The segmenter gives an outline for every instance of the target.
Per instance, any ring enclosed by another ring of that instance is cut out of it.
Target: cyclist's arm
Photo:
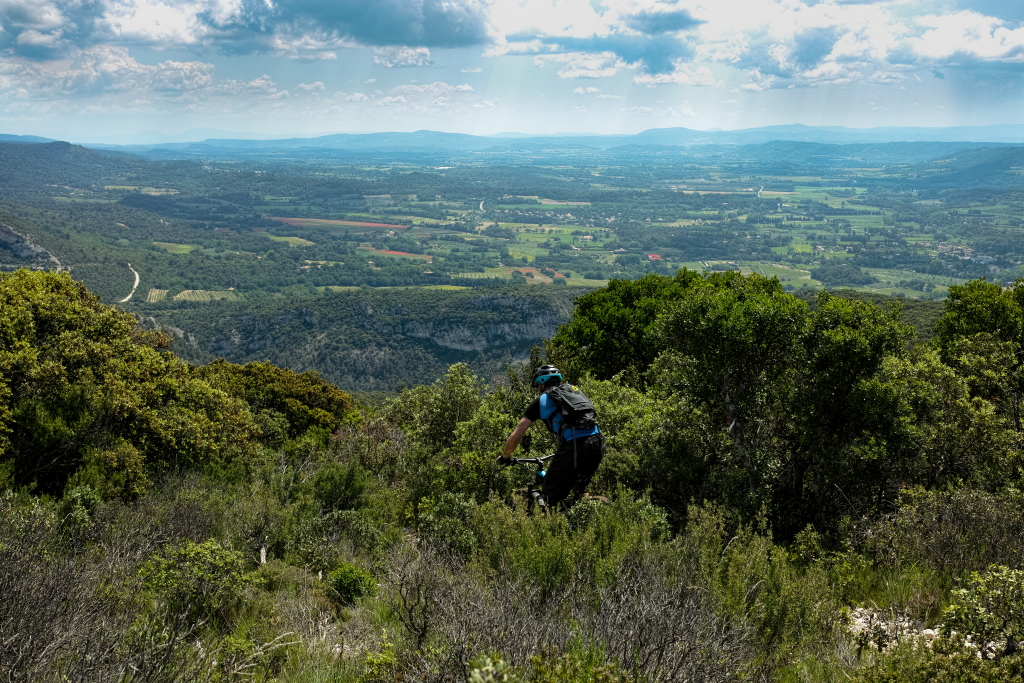
[[[508,459],[517,447],[528,429],[533,422],[530,418],[522,417],[518,424],[507,440],[503,449],[502,458]]]

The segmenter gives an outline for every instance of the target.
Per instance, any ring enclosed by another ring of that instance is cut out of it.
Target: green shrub
[[[754,669],[767,677],[799,656],[834,640],[844,632],[846,617],[842,604],[838,601],[825,571],[816,565],[800,570],[783,547],[775,544],[766,528],[767,522],[760,520],[759,528],[748,526],[730,529],[724,510],[711,505],[691,507],[684,542],[696,558],[703,583],[722,614],[751,629],[756,641]]]
[[[314,497],[320,506],[322,512],[330,512],[357,508],[367,486],[368,474],[364,469],[357,464],[353,463],[346,466],[338,463],[330,463],[321,468],[313,477],[312,484]]]
[[[878,657],[876,661],[856,671],[852,679],[857,683],[1018,683],[1024,676],[1024,660],[1019,656],[1007,657],[997,661],[980,659],[973,648],[966,647],[962,639],[948,640],[939,638],[929,644],[921,640],[899,646]]]
[[[239,608],[245,588],[254,583],[255,577],[246,571],[245,562],[241,554],[222,547],[215,539],[199,544],[187,540],[176,548],[165,550],[145,563],[140,571],[146,587],[161,599],[172,615],[186,613],[191,620],[209,620],[219,627],[227,627]]]
[[[499,657],[492,661],[491,657],[484,656],[477,660],[468,678],[469,683],[517,683],[521,680],[514,668]]]
[[[972,636],[984,658],[1014,654],[1024,633],[1024,570],[1014,570],[1004,566],[992,566],[988,571],[981,573],[972,573],[966,588],[953,591],[952,602],[944,612],[946,632],[957,630]]]
[[[878,565],[889,567],[910,564],[929,566],[945,574],[960,577],[971,571],[980,571],[992,564],[1018,566],[1024,558],[1024,518],[1021,502],[1013,496],[994,494],[972,489],[961,489],[949,491],[926,491],[920,487],[902,492],[898,510],[871,526],[864,549]]]
[[[388,541],[387,537],[358,510],[341,510],[318,517],[304,519],[290,536],[286,545],[286,559],[291,563],[304,566],[314,571],[326,571],[355,554],[361,553],[377,560],[381,558]]]
[[[348,605],[354,603],[358,598],[375,595],[377,586],[376,581],[372,574],[361,568],[345,563],[330,572],[326,578],[330,589],[329,593],[332,599],[339,605]]]
[[[421,533],[435,543],[442,545],[459,555],[467,556],[477,544],[477,539],[468,523],[477,506],[474,501],[458,493],[445,492],[434,498],[423,498],[419,504],[418,527]]]
[[[630,683],[634,679],[614,665],[606,662],[596,653],[582,653],[573,650],[560,654],[545,650],[531,659],[531,668],[527,683]]]

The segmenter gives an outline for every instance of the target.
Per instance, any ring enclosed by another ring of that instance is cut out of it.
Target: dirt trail
[[[135,277],[134,284],[131,291],[124,299],[120,300],[120,303],[124,303],[130,301],[138,286],[140,281],[140,277],[138,272],[128,263],[128,268],[133,272]]]

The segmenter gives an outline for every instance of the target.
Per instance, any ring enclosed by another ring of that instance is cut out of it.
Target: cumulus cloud
[[[678,105],[673,107],[660,107],[638,106],[628,107],[620,109],[620,112],[627,113],[639,116],[647,116],[663,118],[668,117],[684,117],[691,118],[697,115],[692,108],[689,102],[685,100]]]
[[[705,66],[693,69],[685,64],[679,63],[673,72],[654,74],[639,74],[633,77],[633,83],[645,85],[652,87],[658,84],[671,83],[696,86],[713,86],[724,87],[724,82],[716,78],[710,69]]]
[[[467,84],[457,85],[451,85],[447,83],[438,81],[430,84],[406,84],[397,86],[391,89],[391,93],[399,93],[405,95],[414,95],[449,96],[456,93],[463,93],[474,92],[472,86]]]
[[[639,32],[649,34],[656,34],[682,31],[696,27],[703,22],[694,18],[687,9],[660,11],[641,10],[635,14],[624,16],[624,26]]]
[[[619,69],[629,66],[616,55],[610,52],[601,54],[573,53],[562,53],[538,55],[534,59],[534,63],[538,66],[542,66],[547,63],[557,63],[562,65],[558,72],[559,78],[599,78],[615,76]]]
[[[950,0],[946,3],[843,0],[600,0],[338,0],[0,0],[0,58],[3,101],[40,101],[38,92],[60,93],[59,97],[93,97],[107,101],[124,92],[123,106],[161,107],[172,97],[195,104],[220,98],[250,82],[216,81],[208,61],[167,61],[148,66],[134,61],[126,50],[137,45],[157,50],[194,50],[198,54],[267,54],[290,59],[329,60],[350,49],[372,49],[373,63],[384,68],[432,66],[440,50],[481,46],[489,56],[529,55],[538,67],[555,68],[562,79],[594,79],[620,76],[625,69],[637,85],[727,87],[747,91],[853,83],[895,84],[935,73],[937,78],[968,66],[977,74],[986,66],[1024,68],[1024,3],[1005,0]],[[401,97],[380,106],[391,108],[472,106],[460,90],[440,92],[356,94],[339,96],[339,100],[360,95],[374,103]],[[274,86],[273,92],[261,90],[261,97],[284,99],[289,93]],[[309,83],[297,86],[296,93],[320,92]],[[479,66],[461,72],[481,73]],[[584,86],[582,94],[597,94]]]
[[[490,41],[486,0],[345,0],[337,3],[318,0],[49,0],[0,0],[0,47],[30,58],[47,58],[104,43],[142,44],[163,48],[202,46],[239,54],[258,52],[327,59],[338,48],[355,46],[453,48],[480,45]]]
[[[431,62],[430,50],[425,47],[386,47],[377,49],[374,59],[375,65],[387,68],[429,66]]]
[[[475,91],[470,84],[451,84],[441,81],[425,84],[411,83],[399,85],[386,90],[377,90],[372,96],[364,93],[336,93],[335,97],[358,107],[374,107],[387,110],[391,114],[415,113],[420,114],[434,114],[442,110],[452,110],[474,106],[469,99]]]
[[[590,36],[582,37],[568,36],[554,37],[550,36],[536,37],[548,54],[602,55],[621,63],[634,65],[652,73],[662,73],[671,70],[675,61],[688,59],[693,56],[693,48],[688,42],[671,35],[653,35],[614,33],[603,36]]]
[[[314,92],[323,90],[325,87],[322,81],[316,81],[311,83],[301,83],[296,87],[300,90]]]
[[[585,88],[581,87],[578,87],[573,90],[573,94],[581,94],[579,95],[596,93],[600,92],[600,89],[593,87],[589,87]]]
[[[44,113],[56,111],[108,111],[204,109],[217,112],[248,111],[261,103],[288,98],[288,90],[280,90],[268,74],[249,80],[215,79],[214,65],[198,61],[185,62],[168,60],[151,66],[134,60],[125,47],[99,45],[80,51],[71,60],[39,62],[15,55],[0,57],[0,108],[9,113]]]
[[[1024,26],[1014,29],[1008,28],[1002,20],[982,15],[972,11],[963,11],[941,16],[931,15],[918,18],[917,23],[926,29],[920,36],[907,40],[915,52],[924,57],[938,61],[981,61],[1024,62]]]
[[[675,3],[652,0],[608,0],[593,6],[585,0],[524,0],[512,9],[491,12],[499,39],[488,54],[535,55],[538,66],[549,63],[562,54],[563,78],[593,78],[615,76],[623,67],[636,70],[635,82],[647,85],[725,85],[706,68],[718,63],[756,76],[741,85],[747,91],[856,82],[894,83],[935,67],[1024,64],[1024,8],[1024,3],[1010,3],[1003,0],[957,0],[958,10],[935,12],[934,3],[851,0],[690,0],[683,10]]]

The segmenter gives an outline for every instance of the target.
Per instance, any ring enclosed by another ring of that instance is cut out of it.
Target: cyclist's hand
[[[511,457],[507,458],[500,454],[497,459],[497,463],[501,466],[509,466],[513,464]]]

